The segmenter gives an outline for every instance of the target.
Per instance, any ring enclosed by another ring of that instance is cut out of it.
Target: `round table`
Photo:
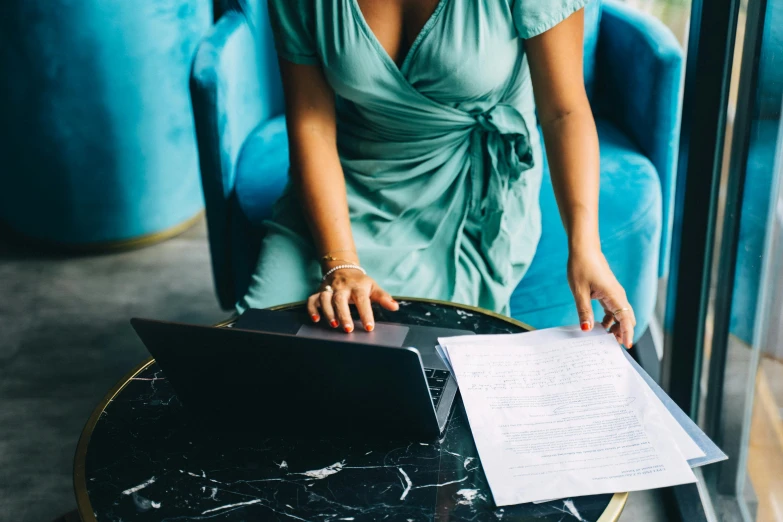
[[[325,521],[332,520],[451,521],[617,521],[628,497],[626,492],[499,508],[495,507],[471,434],[462,401],[458,399],[443,439],[435,443],[350,442],[317,437],[317,432],[301,439],[262,438],[239,445],[221,441],[221,436],[196,433],[186,430],[180,420],[181,405],[161,370],[151,358],[132,371],[110,391],[92,413],[79,439],[74,466],[74,482],[79,514],[84,522],[220,520],[225,521]],[[376,320],[469,329],[479,333],[515,333],[533,329],[515,320],[473,307],[423,299],[399,298],[399,312],[376,311]],[[280,307],[288,309],[304,306],[297,303]]]

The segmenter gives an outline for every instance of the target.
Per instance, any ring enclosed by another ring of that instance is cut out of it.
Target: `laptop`
[[[303,312],[252,310],[247,311],[230,327],[221,328],[134,318],[131,324],[166,376],[183,405],[188,420],[201,430],[268,435],[376,437],[385,439],[434,440],[444,433],[457,391],[456,382],[435,349],[438,337],[471,334],[465,330],[378,322],[373,332],[357,331],[350,334],[333,330],[327,325],[313,324]]]

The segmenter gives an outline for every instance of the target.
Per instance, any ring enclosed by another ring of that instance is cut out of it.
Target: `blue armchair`
[[[667,272],[679,123],[682,53],[674,37],[660,22],[615,2],[591,2],[585,17],[585,82],[597,122],[601,151],[600,226],[604,252],[636,310],[639,335],[647,328],[655,305],[658,279]],[[215,285],[221,306],[229,309],[245,291],[258,256],[263,229],[260,223],[271,215],[271,208],[287,180],[288,154],[282,98],[274,48],[263,5],[251,17],[229,10],[199,47],[193,65],[191,87],[206,204]],[[577,322],[577,317],[566,279],[567,245],[548,175],[546,174],[540,198],[543,216],[543,236],[530,270],[511,298],[512,316],[540,328]]]
[[[161,2],[4,0],[0,12],[0,153],[3,160],[0,194],[0,224],[29,239],[77,250],[137,246],[172,235],[199,218],[204,207],[191,108],[187,94],[191,59],[199,42],[212,26],[212,3],[179,0]]]

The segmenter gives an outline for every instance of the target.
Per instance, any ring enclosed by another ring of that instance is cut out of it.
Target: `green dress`
[[[507,314],[510,296],[531,263],[541,232],[539,197],[543,161],[524,39],[544,32],[584,6],[587,0],[441,0],[398,68],[371,31],[356,0],[269,0],[269,11],[278,55],[294,63],[319,65],[336,94],[337,146],[346,181],[352,230],[360,259],[369,274],[392,295],[426,297],[465,303]],[[319,286],[321,270],[295,191],[289,186],[276,205],[248,293],[237,305],[239,312],[249,307],[260,308],[308,298]]]

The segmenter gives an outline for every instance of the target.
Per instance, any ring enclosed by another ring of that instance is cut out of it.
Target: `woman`
[[[289,185],[276,207],[250,289],[236,308],[261,307],[306,298],[312,321],[324,320],[351,333],[355,325],[348,304],[354,304],[364,329],[373,330],[372,302],[392,311],[399,307],[390,294],[423,296],[472,304],[507,314],[510,296],[532,260],[540,234],[539,192],[543,159],[535,112],[543,132],[555,194],[568,237],[569,255],[567,272],[582,330],[594,328],[591,299],[598,299],[606,312],[600,324],[630,348],[636,319],[626,297],[601,252],[598,231],[599,155],[597,135],[582,76],[583,7],[587,0],[269,0],[269,10],[284,85],[291,168]]]

